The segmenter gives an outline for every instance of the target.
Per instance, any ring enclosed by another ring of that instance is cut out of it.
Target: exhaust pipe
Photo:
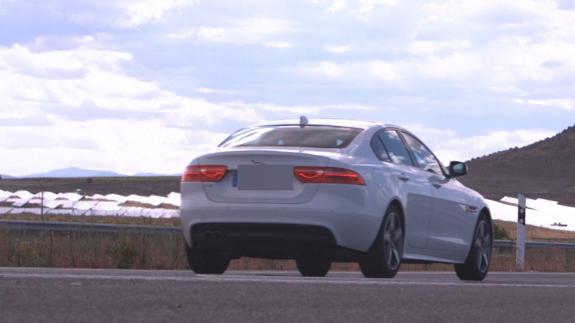
[[[224,235],[223,234],[221,231],[207,231],[203,233],[205,234],[204,235],[205,239],[209,240],[216,239],[222,239]]]

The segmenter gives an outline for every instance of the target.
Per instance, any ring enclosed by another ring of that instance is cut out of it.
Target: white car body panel
[[[405,166],[379,160],[371,149],[370,140],[376,132],[389,126],[348,120],[311,120],[310,125],[356,126],[365,129],[344,149],[328,149],[277,147],[221,148],[212,153],[201,156],[192,161],[191,165],[224,164],[230,169],[222,181],[215,183],[193,183],[183,182],[181,187],[182,201],[181,211],[183,234],[188,245],[192,246],[191,227],[199,223],[253,223],[298,224],[320,226],[331,231],[338,246],[361,252],[367,252],[378,234],[386,210],[394,200],[401,206],[405,220],[405,242],[403,258],[407,260],[458,263],[464,262],[469,251],[476,222],[480,213],[488,207],[479,194],[465,187],[456,180],[437,175],[413,166]],[[359,173],[367,185],[317,184],[303,184],[294,179],[293,190],[264,191],[242,191],[233,186],[235,173],[240,165],[254,164],[254,162],[268,165],[321,166],[347,168]],[[265,126],[282,125],[298,125],[291,120],[266,123]],[[402,180],[403,175],[410,178],[406,181]]]

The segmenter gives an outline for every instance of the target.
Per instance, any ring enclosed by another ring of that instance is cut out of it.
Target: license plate
[[[285,165],[238,165],[238,190],[292,190],[294,178],[293,175],[293,167]]]

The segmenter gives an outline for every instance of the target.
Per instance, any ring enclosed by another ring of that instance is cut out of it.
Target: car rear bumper
[[[379,231],[383,215],[382,207],[374,204],[375,198],[367,196],[368,190],[364,187],[350,187],[346,185],[326,184],[321,187],[311,200],[303,203],[279,203],[229,202],[213,201],[207,197],[201,184],[191,183],[182,183],[181,218],[183,234],[189,246],[199,239],[201,225],[234,224],[232,228],[226,228],[232,236],[239,235],[246,239],[250,237],[268,237],[263,243],[271,243],[274,237],[289,244],[314,244],[313,238],[317,235],[324,241],[328,240],[337,247],[363,252],[370,248]]]
[[[325,228],[318,226],[287,224],[259,223],[199,223],[192,226],[191,231],[192,244],[204,250],[223,250],[236,259],[243,256],[259,258],[286,259],[294,259],[304,254],[326,255],[330,258],[342,261],[357,259],[356,255],[353,251],[337,246],[332,232]]]
[[[381,221],[380,215],[358,213],[350,210],[342,210],[310,207],[305,205],[270,205],[266,204],[256,205],[238,204],[234,205],[222,205],[215,203],[208,207],[192,207],[183,202],[181,216],[183,234],[189,246],[202,241],[222,239],[231,242],[246,244],[254,242],[262,244],[319,246],[331,245],[361,252],[367,251],[377,235]]]

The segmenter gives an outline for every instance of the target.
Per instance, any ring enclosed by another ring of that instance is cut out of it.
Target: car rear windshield
[[[303,127],[295,126],[269,126],[267,127],[259,127],[240,130],[235,133],[219,145],[221,147],[250,147],[261,146],[284,147],[300,147],[323,148],[345,148],[363,129],[353,128],[329,126],[307,126]]]

